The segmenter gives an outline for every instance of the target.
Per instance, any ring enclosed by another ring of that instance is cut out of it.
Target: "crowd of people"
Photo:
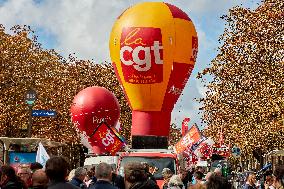
[[[124,177],[116,174],[111,165],[103,162],[93,167],[89,170],[82,167],[79,167],[71,171],[67,160],[64,157],[56,156],[49,159],[46,163],[45,167],[38,163],[33,163],[29,166],[25,165],[21,165],[16,169],[8,165],[1,166],[0,171],[0,183],[1,189],[84,189],[159,189],[157,182],[151,173],[150,166],[144,163],[138,162],[129,162],[124,167]],[[205,175],[203,169],[199,169],[188,171],[180,169],[178,174],[174,174],[169,168],[164,168],[162,171],[163,180],[162,189],[230,189],[234,187],[222,174],[221,170],[217,168],[214,172],[209,172]],[[278,166],[275,170],[272,176],[268,177],[264,187],[267,189],[283,189],[284,183],[284,166]],[[242,187],[245,189],[256,189],[256,176],[254,173],[250,173],[244,186]]]
[[[186,186],[183,188],[194,189],[284,189],[284,165],[279,165],[281,166],[277,166],[274,172],[270,171],[265,172],[268,174],[263,174],[259,175],[255,172],[250,172],[247,174],[245,176],[244,184],[236,186],[234,184],[234,180],[227,178],[229,177],[224,177],[223,172],[222,174],[222,169],[218,168],[215,169],[214,172],[207,172],[205,175],[205,170],[201,167],[195,171],[187,172],[185,171],[180,177],[183,184],[178,187],[182,189],[182,186]],[[169,170],[165,171],[163,176],[165,185],[171,185],[168,184],[172,178],[172,176],[169,180]],[[167,186],[163,188],[168,188]]]

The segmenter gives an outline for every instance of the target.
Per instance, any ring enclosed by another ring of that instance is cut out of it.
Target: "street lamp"
[[[29,108],[29,119],[28,128],[27,133],[28,131],[28,137],[31,137],[32,120],[32,108],[36,99],[36,91],[32,89],[29,89],[26,94],[26,103],[28,104]]]

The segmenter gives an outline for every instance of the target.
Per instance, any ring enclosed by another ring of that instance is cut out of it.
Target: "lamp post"
[[[27,132],[28,132],[27,136],[30,137],[31,137],[32,120],[32,108],[36,99],[36,91],[32,89],[29,89],[26,94],[26,103],[28,104],[29,108],[29,120]]]

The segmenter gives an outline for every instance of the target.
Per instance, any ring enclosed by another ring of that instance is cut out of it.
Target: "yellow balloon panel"
[[[192,43],[194,43],[193,39],[197,38],[197,34],[194,27],[192,22],[189,22],[185,20],[179,19],[174,19],[175,24],[176,38],[176,43],[174,57],[174,62],[183,63],[190,63],[194,65],[196,60],[191,58],[194,56],[191,46],[192,48]]]
[[[174,61],[184,63],[191,63],[190,59],[191,53],[191,42],[192,30],[195,36],[197,36],[191,21],[177,18],[173,18],[172,13],[169,8],[165,3],[150,3],[148,2],[139,4],[126,10],[117,20],[113,28],[110,39],[110,50],[111,58],[116,66],[119,79],[125,90],[130,103],[133,110],[154,111],[160,111],[164,102],[164,97],[166,92]]]

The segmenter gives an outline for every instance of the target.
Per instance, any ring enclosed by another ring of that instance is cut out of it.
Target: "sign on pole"
[[[26,103],[30,106],[32,106],[33,105],[35,100],[36,100],[36,91],[32,89],[31,89],[27,91],[26,96]]]
[[[32,116],[37,117],[56,117],[56,111],[50,110],[32,110]]]

